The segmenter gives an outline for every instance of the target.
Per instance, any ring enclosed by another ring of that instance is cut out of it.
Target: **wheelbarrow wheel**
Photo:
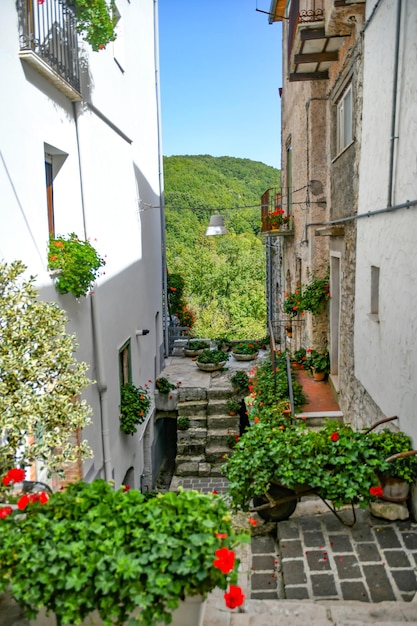
[[[297,504],[296,492],[280,485],[270,485],[269,493],[274,500],[278,500],[282,498],[292,498],[285,502],[279,503],[271,507],[257,511],[261,518],[267,521],[274,522],[278,522],[286,520],[293,514]],[[268,503],[268,498],[261,496],[254,496],[253,501],[254,507],[258,507]]]

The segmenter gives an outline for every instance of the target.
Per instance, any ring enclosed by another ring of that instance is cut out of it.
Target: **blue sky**
[[[256,8],[267,11],[271,5],[269,0],[159,0],[159,32],[163,155],[205,154],[246,158],[280,168],[280,100],[278,90],[282,83],[281,58],[281,24],[269,25],[267,14],[256,12]]]

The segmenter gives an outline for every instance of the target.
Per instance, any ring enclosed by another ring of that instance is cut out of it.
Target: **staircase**
[[[177,430],[177,452],[175,470],[175,476],[192,476],[205,477],[222,475],[221,468],[224,463],[224,456],[231,452],[227,442],[229,434],[239,434],[240,415],[230,416],[227,409],[227,401],[233,394],[229,381],[225,378],[223,386],[208,388],[182,388],[177,408],[178,418],[187,417],[190,421],[190,427],[186,430]]]

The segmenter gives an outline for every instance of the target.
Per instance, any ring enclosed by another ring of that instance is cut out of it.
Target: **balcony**
[[[262,196],[261,201],[261,234],[267,236],[283,236],[294,235],[292,216],[285,213],[281,206],[281,194],[272,188],[266,191]]]
[[[287,20],[288,28],[287,50],[288,54],[288,71],[290,81],[317,80],[326,80],[332,63],[338,60],[338,51],[343,43],[345,37],[350,35],[354,24],[358,16],[363,16],[365,4],[363,0],[289,0],[286,10],[284,0],[272,0],[269,22]]]
[[[44,0],[43,4],[35,0],[19,0],[18,4],[20,35],[20,42],[19,57],[30,65],[72,101],[82,100],[80,90],[80,74],[75,16],[71,0]]]

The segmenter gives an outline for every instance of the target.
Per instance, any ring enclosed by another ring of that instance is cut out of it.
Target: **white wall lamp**
[[[143,336],[149,334],[150,331],[147,329],[143,329],[139,330],[136,330],[135,332],[136,336]]]

